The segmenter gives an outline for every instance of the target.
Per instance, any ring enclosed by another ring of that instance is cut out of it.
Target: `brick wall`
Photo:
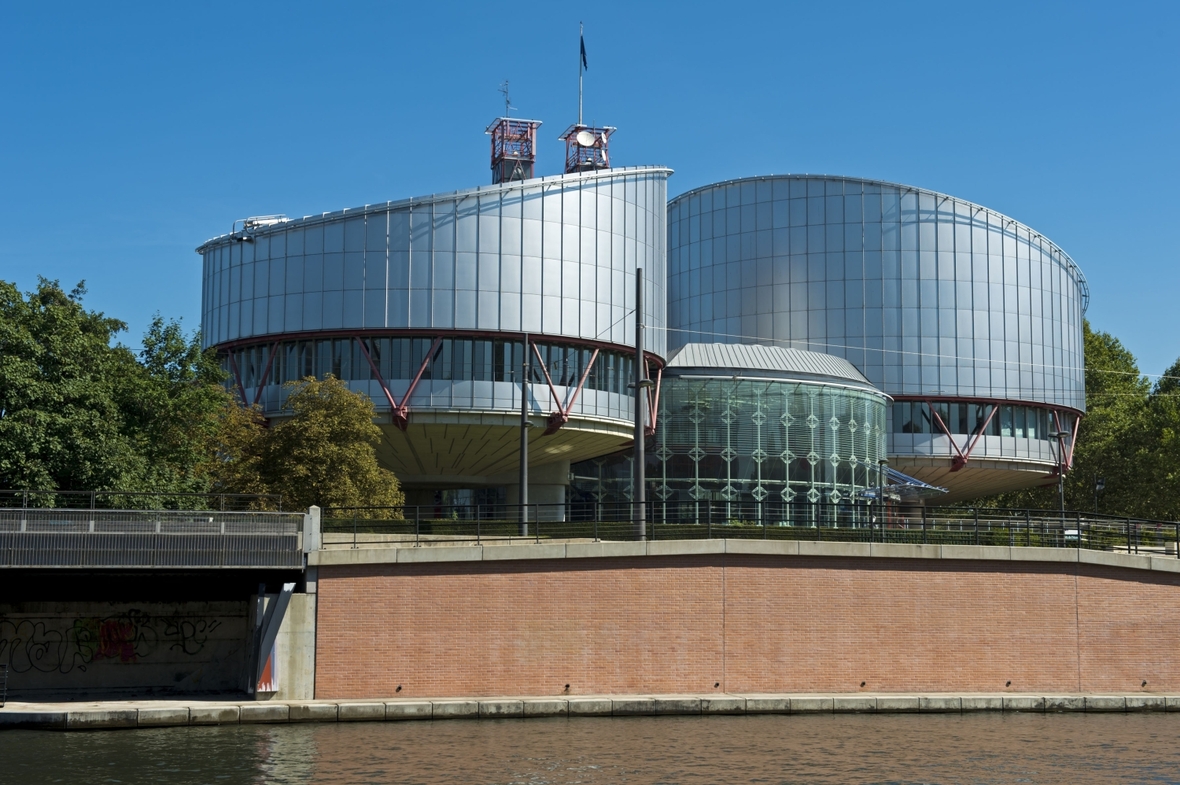
[[[530,695],[603,693],[826,692],[904,691],[1131,691],[1180,690],[1180,575],[1077,564],[725,555],[321,567],[320,571],[316,663],[316,698]]]

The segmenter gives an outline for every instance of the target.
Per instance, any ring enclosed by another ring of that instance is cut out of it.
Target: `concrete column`
[[[530,509],[530,519],[534,518],[544,521],[564,521],[565,517],[566,490],[569,484],[569,461],[558,461],[538,466],[531,466],[528,487],[528,500],[530,505],[541,505]],[[506,503],[511,507],[520,503],[520,484],[516,483],[506,484]]]

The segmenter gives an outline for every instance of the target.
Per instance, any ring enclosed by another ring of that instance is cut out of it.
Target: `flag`
[[[580,49],[582,66],[583,70],[588,70],[588,67],[584,42],[584,36],[580,35]]]

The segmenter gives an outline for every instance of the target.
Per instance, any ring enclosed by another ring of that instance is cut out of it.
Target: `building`
[[[678,504],[760,502],[851,504],[887,474],[919,491],[942,486],[948,502],[1044,483],[1068,467],[1084,400],[1082,317],[1089,297],[1085,279],[1070,257],[1040,234],[994,211],[942,194],[890,183],[839,177],[771,176],[717,183],[666,200],[666,167],[609,168],[610,127],[573,126],[565,132],[566,174],[534,179],[537,121],[500,118],[490,128],[494,185],[291,220],[281,217],[251,218],[198,248],[204,259],[203,336],[220,354],[245,403],[257,403],[267,417],[281,417],[285,381],[332,373],[375,401],[384,433],[378,458],[401,478],[410,503],[519,501],[521,382],[528,373],[529,502],[561,505],[573,495],[580,500],[630,499],[627,453],[634,435],[636,269],[644,270],[645,377],[658,383],[647,399],[649,499]],[[798,421],[773,434],[749,417],[795,417],[793,406],[822,402],[817,418],[835,430],[804,450]],[[712,417],[739,417],[738,442]],[[690,415],[695,410],[709,422],[702,437]]]
[[[849,360],[874,386],[893,398],[887,450],[891,467],[948,490],[945,502],[1051,482],[1060,465],[1069,466],[1073,440],[1085,403],[1082,321],[1089,294],[1085,278],[1068,255],[1042,235],[1004,215],[953,197],[907,186],[852,178],[812,176],[769,176],[730,181],[699,188],[672,199],[668,213],[669,349],[697,342],[751,343],[819,351]]]
[[[528,352],[533,384],[530,390],[530,503],[563,503],[571,462],[615,451],[633,438],[634,317],[636,268],[645,270],[643,318],[649,329],[650,363],[657,368],[664,355],[667,168],[645,167],[576,172],[553,177],[504,181],[488,186],[290,220],[278,217],[247,220],[197,249],[203,258],[202,326],[205,345],[215,347],[245,403],[257,403],[267,417],[281,417],[285,381],[331,373],[373,398],[384,433],[378,459],[400,477],[410,503],[432,503],[452,492],[491,494],[491,502],[517,500],[522,369]]]
[[[822,509],[860,506],[865,491],[888,482],[884,469],[888,399],[845,359],[816,352],[770,346],[719,344],[688,344],[671,353],[662,375],[654,439],[647,460],[648,498],[656,521],[743,520],[782,523],[812,523],[822,516]],[[576,464],[574,484],[586,499],[601,503],[630,499],[632,465],[629,452]]]

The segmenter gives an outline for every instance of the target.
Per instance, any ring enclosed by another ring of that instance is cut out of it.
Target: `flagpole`
[[[583,57],[582,53],[584,44],[584,38],[583,23],[580,22],[579,27],[580,42],[579,55],[579,104],[578,125],[581,126],[583,122]]]

